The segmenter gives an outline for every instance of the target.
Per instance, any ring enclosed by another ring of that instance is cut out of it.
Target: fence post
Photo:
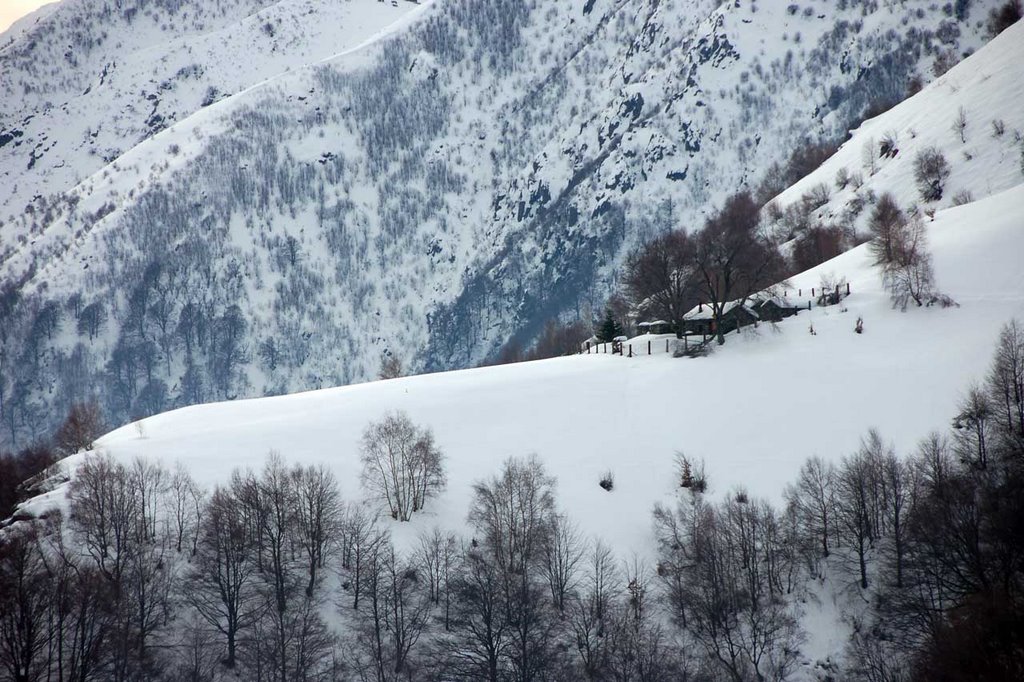
[[[850,294],[850,284],[848,281],[846,284],[846,293],[848,297]]]
[[[633,356],[632,349],[632,345],[630,344],[628,344],[629,349],[629,353],[628,357],[632,358]]]
[[[808,310],[811,310],[812,308],[812,301],[810,300],[808,300]]]
[[[669,351],[669,339],[666,339],[666,353],[670,352]]]
[[[812,287],[811,292],[811,297],[813,298],[815,294],[815,289],[816,288]]]
[[[652,344],[651,340],[648,340],[648,355],[651,355],[652,353]]]

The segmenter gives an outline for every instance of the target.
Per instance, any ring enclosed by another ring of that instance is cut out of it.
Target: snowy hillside
[[[66,0],[19,21],[0,37],[0,167],[5,191],[0,194],[0,215],[6,224],[40,198],[45,205],[165,128],[224,98],[294,69],[314,63],[356,46],[416,7],[412,2],[383,3],[372,0],[329,2],[247,0],[189,3],[143,0],[116,3],[105,0]],[[24,232],[6,232],[0,262]]]
[[[281,393],[373,377],[382,353],[398,354],[412,369],[465,367],[492,356],[508,341],[526,345],[550,317],[585,317],[608,296],[624,252],[639,239],[673,225],[697,225],[710,206],[788,156],[802,141],[836,137],[871,108],[901,100],[913,75],[928,80],[934,61],[952,61],[982,45],[987,2],[943,8],[934,3],[771,3],[688,1],[495,2],[377,3],[137,3],[137,11],[114,12],[112,3],[79,1],[11,29],[0,55],[10,96],[1,111],[0,276],[4,281],[4,440],[20,443],[43,431],[71,403],[97,392],[113,421],[209,400]],[[81,38],[81,47],[62,57],[68,32]],[[86,22],[98,7],[108,7],[107,23]],[[1019,107],[1000,101],[1008,127]],[[354,47],[389,24],[388,36]],[[1010,36],[999,50],[1019,49]]]
[[[653,553],[650,513],[654,503],[670,501],[675,493],[672,455],[679,450],[706,461],[714,496],[739,486],[776,502],[807,456],[834,458],[853,452],[867,428],[875,427],[903,453],[931,431],[945,429],[969,383],[985,374],[1000,327],[1013,317],[1024,318],[1024,229],[1024,184],[1013,189],[963,207],[941,210],[928,226],[939,286],[960,303],[960,307],[894,310],[864,245],[792,280],[792,294],[818,286],[822,273],[844,276],[853,292],[840,306],[816,308],[777,324],[745,329],[706,359],[675,359],[663,353],[633,358],[605,355],[584,355],[505,366],[439,373],[279,397],[190,407],[152,417],[109,433],[95,447],[126,461],[137,456],[182,463],[206,487],[227,480],[232,469],[257,466],[271,449],[280,452],[287,462],[327,463],[335,472],[347,499],[360,499],[358,443],[365,425],[391,411],[404,410],[417,422],[431,426],[446,456],[448,490],[410,523],[392,528],[402,539],[436,524],[448,529],[463,529],[472,483],[492,474],[506,457],[536,453],[558,480],[559,500],[589,536],[602,537],[621,552]],[[613,472],[616,486],[610,494],[597,485],[605,471]],[[29,504],[37,510],[64,495],[60,489]],[[853,333],[856,317],[865,319],[864,334]],[[647,347],[645,336],[632,341],[638,349]],[[66,461],[72,471],[81,456]]]
[[[288,464],[324,464],[336,476],[344,499],[375,514],[376,504],[360,484],[360,440],[367,425],[398,409],[433,429],[448,479],[446,488],[408,523],[382,520],[399,551],[409,557],[434,528],[466,537],[473,533],[467,519],[476,484],[493,476],[507,458],[535,454],[556,481],[558,506],[589,541],[601,540],[625,563],[661,567],[652,514],[655,504],[671,506],[680,495],[672,456],[678,451],[706,463],[711,499],[724,500],[739,487],[779,505],[785,485],[795,480],[802,464],[813,455],[835,462],[857,450],[868,427],[874,427],[905,457],[927,433],[946,429],[966,389],[988,370],[995,338],[1007,320],[1024,318],[1024,229],[1024,184],[962,207],[939,210],[928,226],[938,282],[961,305],[894,310],[864,245],[793,279],[790,298],[819,285],[822,277],[845,276],[852,292],[840,305],[807,310],[778,324],[745,328],[709,357],[687,360],[660,353],[630,357],[596,354],[390,380],[279,397],[187,407],[120,428],[97,441],[95,450],[127,465],[139,457],[171,470],[180,463],[205,488],[227,484],[234,470],[257,470],[273,450]],[[805,635],[787,679],[822,679],[841,666],[852,618],[867,607],[871,592],[849,592],[850,578],[836,558],[797,589],[794,607]],[[22,518],[43,515],[68,503],[66,483],[21,505]],[[357,632],[346,609],[324,608],[342,633]],[[71,478],[90,454],[79,454],[56,465]],[[664,339],[639,337],[630,342],[641,354],[649,339],[656,349]],[[598,484],[610,475],[615,487],[608,492]],[[856,318],[864,319],[864,333],[853,332]]]
[[[815,222],[866,232],[871,203],[883,192],[890,192],[901,207],[917,207],[927,212],[989,196],[1024,182],[1024,107],[1024,85],[1017,74],[1024,43],[1024,24],[1018,23],[915,95],[881,115],[863,123],[828,161],[777,197],[775,203],[783,210],[820,196],[811,209]],[[915,158],[925,149],[936,149],[948,161],[950,172],[940,200],[924,201],[915,181]],[[880,154],[880,147],[891,142],[897,153],[886,156]]]

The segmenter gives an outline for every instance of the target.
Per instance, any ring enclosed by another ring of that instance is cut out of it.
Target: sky
[[[5,31],[13,22],[32,11],[43,5],[53,1],[54,0],[0,0],[0,32]]]

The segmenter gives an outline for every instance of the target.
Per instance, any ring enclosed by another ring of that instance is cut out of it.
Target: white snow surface
[[[853,293],[839,305],[805,311],[781,323],[742,329],[706,359],[676,359],[664,353],[632,358],[608,355],[583,355],[512,365],[424,375],[276,397],[193,406],[154,416],[108,433],[95,448],[125,461],[138,456],[157,459],[169,466],[180,460],[205,487],[226,482],[235,467],[259,469],[269,451],[277,450],[287,462],[325,463],[335,472],[347,500],[361,500],[359,446],[363,428],[392,410],[405,410],[415,422],[431,427],[446,457],[447,489],[410,522],[392,525],[399,546],[433,525],[463,531],[473,482],[495,475],[505,458],[535,453],[558,481],[558,501],[588,536],[601,537],[625,557],[634,552],[651,559],[655,551],[650,512],[655,504],[674,500],[673,453],[678,450],[706,461],[713,495],[719,496],[737,486],[777,502],[805,459],[815,454],[834,461],[854,451],[867,428],[875,427],[904,454],[932,430],[945,430],[958,400],[973,381],[984,377],[1000,327],[1012,317],[1024,318],[1024,184],[982,201],[939,212],[928,226],[938,283],[961,306],[917,308],[903,312],[893,309],[864,245],[793,279],[790,297],[817,285],[823,275],[846,277]],[[63,497],[60,489],[26,504],[24,511],[36,513]],[[602,473],[612,471],[615,489],[608,493],[597,485]],[[852,331],[857,317],[863,317],[865,330],[860,336]],[[72,472],[81,454],[66,461]]]

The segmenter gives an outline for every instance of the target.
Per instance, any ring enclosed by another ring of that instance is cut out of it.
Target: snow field
[[[187,407],[120,428],[97,441],[97,449],[124,460],[137,456],[157,458],[169,466],[180,460],[205,487],[226,482],[234,467],[260,469],[268,451],[279,451],[287,462],[326,463],[336,474],[346,500],[361,500],[359,441],[366,424],[393,410],[405,410],[415,422],[431,427],[446,456],[448,488],[409,523],[390,523],[399,547],[410,545],[418,532],[436,525],[463,532],[473,482],[496,474],[504,458],[536,453],[558,481],[558,502],[589,536],[602,538],[624,556],[655,557],[650,514],[654,504],[675,499],[673,456],[676,450],[705,460],[714,497],[739,486],[777,503],[804,460],[815,454],[835,461],[857,449],[861,435],[874,426],[904,454],[930,431],[945,429],[963,392],[986,373],[999,327],[1013,316],[1024,317],[1024,189],[1023,185],[981,202],[940,212],[929,226],[938,286],[961,304],[960,308],[893,309],[863,245],[792,280],[792,291],[817,285],[822,274],[835,274],[850,280],[852,295],[840,305],[806,311],[779,324],[745,328],[705,359],[676,359],[664,354],[631,358],[607,355],[583,355],[512,365],[417,376],[278,397]],[[606,493],[597,483],[607,469],[614,473],[614,490]],[[858,315],[866,322],[863,335],[852,331]]]

